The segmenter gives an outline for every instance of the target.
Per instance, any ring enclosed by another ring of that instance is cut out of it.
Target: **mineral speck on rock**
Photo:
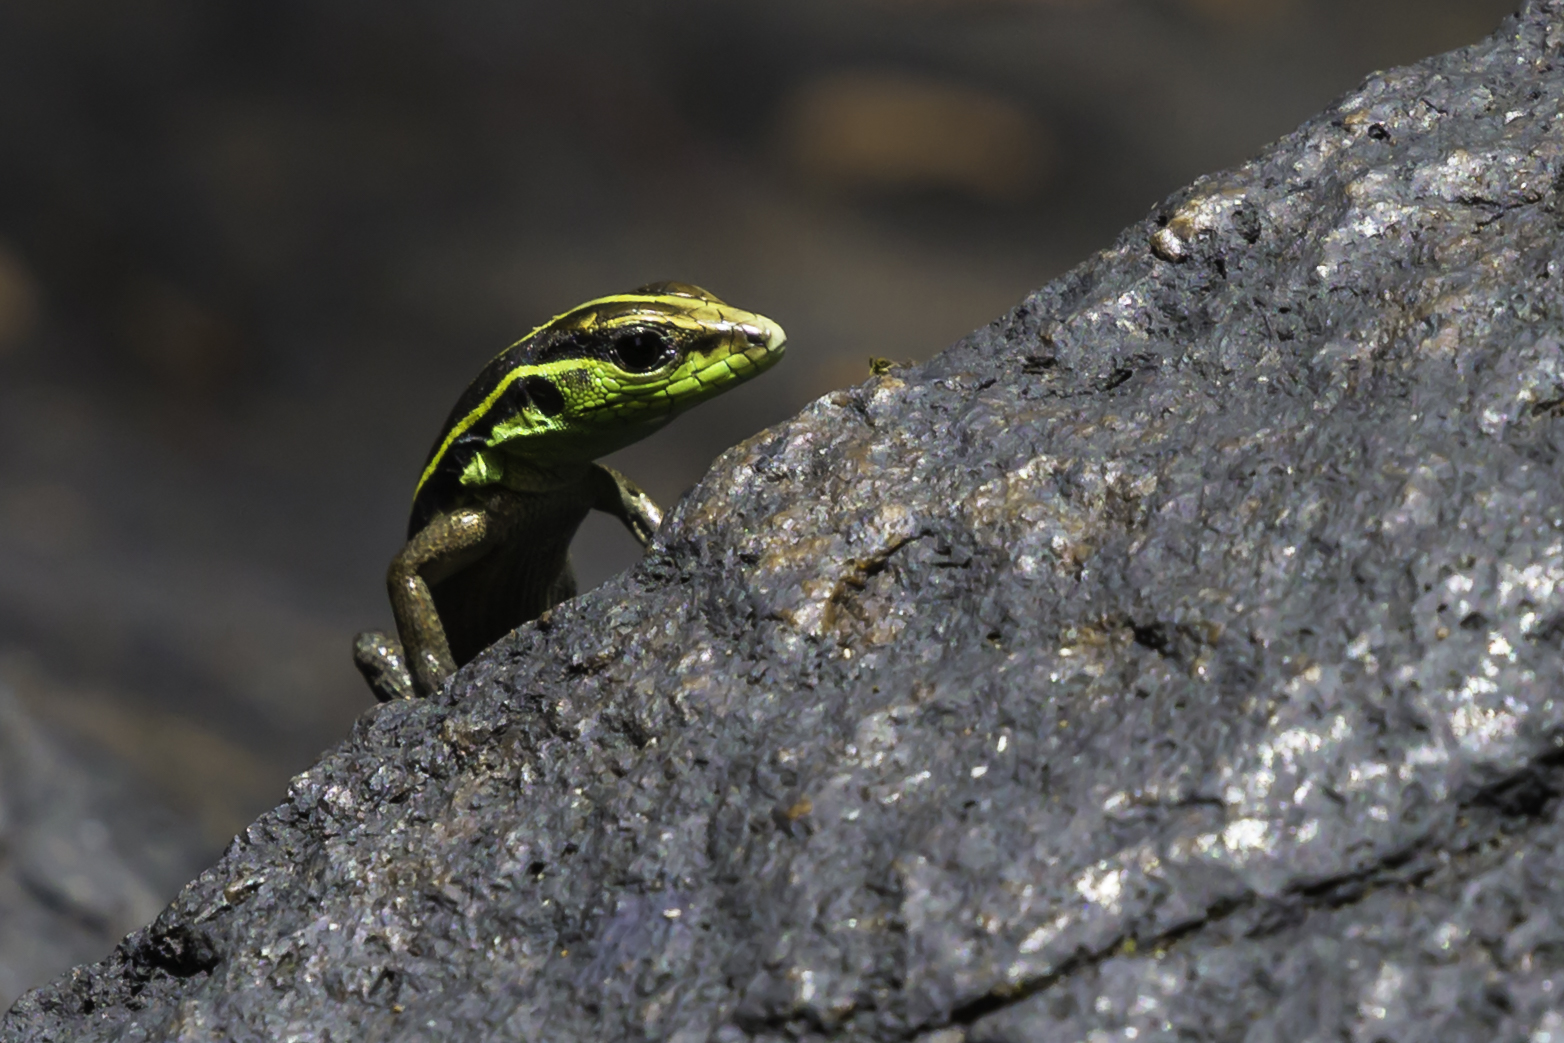
[[[507,638],[461,674],[439,700],[379,706],[148,928],[129,936],[110,959],[28,995],[7,1015],[3,1039],[936,1040],[1204,1039],[1539,1040],[1564,1031],[1564,767],[1564,202],[1564,2],[1533,0],[1489,42],[1377,77],[1244,167],[1194,184],[1107,250],[921,368],[892,368],[730,451],[673,514],[641,569]]]

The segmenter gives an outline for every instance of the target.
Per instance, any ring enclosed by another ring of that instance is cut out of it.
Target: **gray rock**
[[[85,762],[44,731],[5,685],[0,685],[0,1003],[8,1004],[24,990],[68,970],[74,964],[104,956],[126,932],[147,923],[203,862],[199,837],[142,788],[110,764]]]
[[[130,935],[110,959],[24,997],[6,1017],[4,1040],[773,1040],[1558,1039],[1564,1031],[1564,767],[1564,499],[1558,441],[1564,404],[1563,1],[1535,0],[1489,42],[1373,79],[1239,171],[1198,181],[1103,253],[926,365],[876,377],[731,450],[676,510],[641,568],[501,641],[436,700],[378,707],[148,928]]]

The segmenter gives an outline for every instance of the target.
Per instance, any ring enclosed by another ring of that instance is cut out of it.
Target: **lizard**
[[[685,410],[759,374],[781,359],[786,339],[781,326],[761,315],[734,308],[704,289],[679,282],[663,282],[587,301],[548,321],[492,359],[462,393],[436,438],[415,487],[406,544],[392,559],[386,578],[398,638],[378,631],[361,632],[354,640],[354,662],[380,701],[435,694],[446,679],[491,643],[577,593],[567,550],[576,530],[592,508],[617,517],[644,547],[661,525],[662,509],[626,476],[595,461],[656,431]]]

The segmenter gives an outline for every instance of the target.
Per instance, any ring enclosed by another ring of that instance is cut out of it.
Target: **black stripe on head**
[[[535,362],[542,363],[564,359],[597,359],[609,362],[630,373],[650,372],[671,361],[678,352],[677,330],[649,325],[628,325],[608,330],[589,329],[566,333],[539,347],[534,356]]]
[[[504,375],[512,370],[519,354],[514,346],[490,361],[458,398],[438,434],[424,463],[426,469],[454,427],[480,407],[497,386]],[[463,443],[476,441],[480,445],[487,434],[488,423],[475,425],[478,430],[470,428],[451,448],[456,449]],[[442,469],[449,469],[452,462],[449,452],[441,464]],[[518,408],[526,403],[524,401],[503,403]]]
[[[505,377],[527,361],[527,342],[522,340],[521,344],[513,344],[488,362],[461,394],[444,423],[439,426],[439,435],[430,453],[431,460],[452,429],[487,400]],[[509,407],[518,412],[527,403],[524,397],[512,397],[508,388],[503,401],[495,403],[497,407]],[[484,436],[487,432],[474,432],[469,428],[471,435]],[[478,424],[474,426],[486,428],[489,424]],[[424,467],[429,466],[429,460],[424,460]],[[497,408],[493,414],[504,410]]]

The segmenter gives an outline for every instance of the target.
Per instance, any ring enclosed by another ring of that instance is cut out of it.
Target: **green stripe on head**
[[[484,485],[502,480],[504,457],[538,464],[585,463],[636,441],[684,410],[771,367],[782,355],[786,336],[778,325],[763,316],[733,308],[706,291],[686,284],[660,283],[628,293],[593,299],[553,318],[492,360],[459,400],[426,463],[415,494],[415,525],[426,486]],[[442,473],[455,482],[433,482]]]

